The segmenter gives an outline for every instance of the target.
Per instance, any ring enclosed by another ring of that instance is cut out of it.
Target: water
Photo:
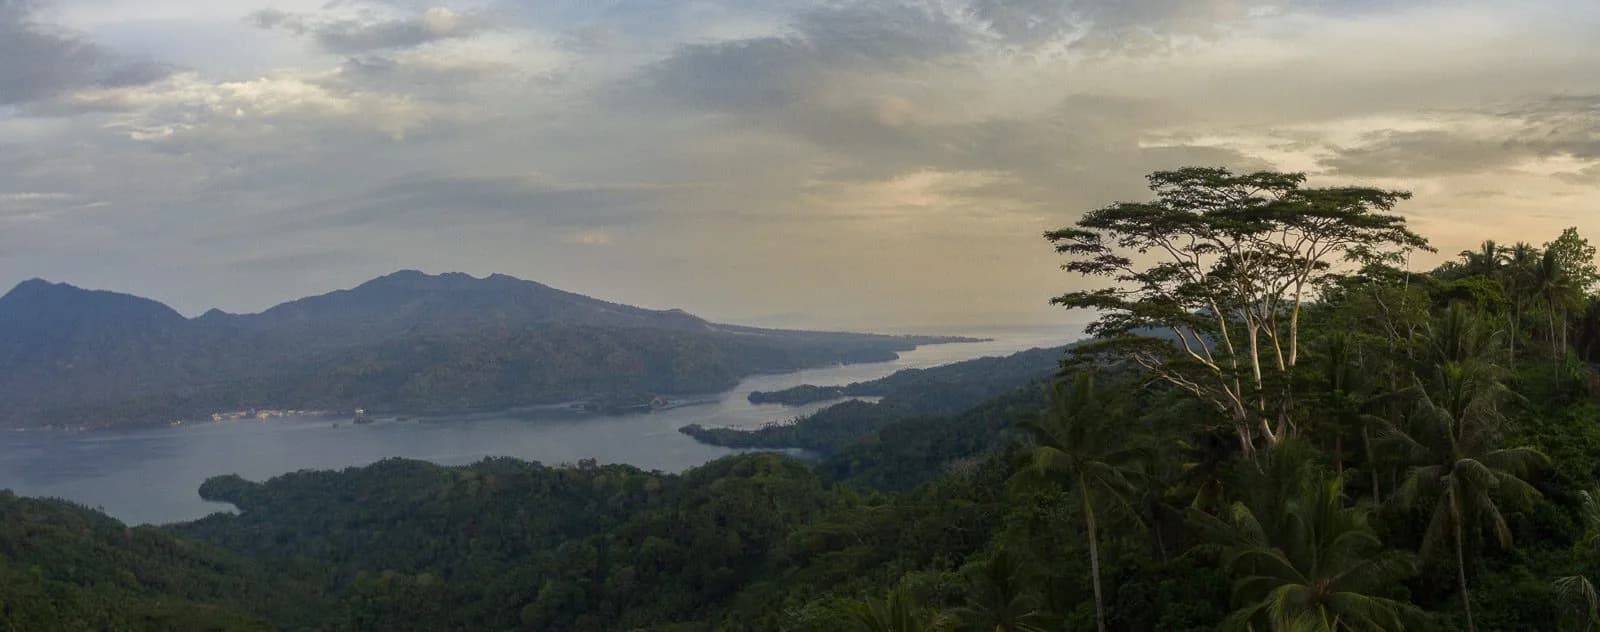
[[[335,469],[363,465],[388,457],[405,457],[449,465],[471,463],[489,456],[508,456],[554,464],[593,458],[602,463],[625,463],[648,469],[676,472],[737,451],[698,443],[676,430],[688,424],[748,428],[782,422],[837,402],[822,402],[796,407],[750,404],[745,397],[753,390],[777,390],[801,384],[838,385],[878,378],[902,369],[931,367],[978,357],[1003,355],[1032,347],[1063,344],[1077,338],[1075,329],[994,335],[994,341],[926,346],[904,353],[896,361],[818,368],[782,374],[749,377],[711,403],[642,414],[556,419],[532,419],[509,415],[479,415],[456,420],[386,421],[357,426],[343,419],[299,418],[202,423],[160,429],[79,433],[52,431],[0,432],[0,486],[26,496],[59,497],[100,509],[130,524],[177,522],[231,509],[230,505],[201,501],[196,490],[207,477],[232,473],[257,481],[300,469]]]

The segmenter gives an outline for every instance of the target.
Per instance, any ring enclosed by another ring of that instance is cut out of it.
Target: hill
[[[25,281],[0,299],[0,396],[10,404],[0,415],[0,426],[107,426],[152,423],[208,416],[211,412],[263,408],[346,410],[360,406],[381,411],[441,411],[552,403],[594,398],[616,401],[720,390],[748,374],[843,362],[882,361],[917,345],[961,340],[954,338],[776,330],[712,323],[681,310],[653,310],[609,302],[502,275],[477,278],[459,273],[433,275],[403,270],[348,289],[291,301],[255,314],[229,314],[215,309],[189,320],[163,304],[145,298],[38,280]]]
[[[748,398],[755,403],[781,403],[796,405],[845,397],[881,397],[876,403],[856,400],[839,403],[789,423],[752,430],[687,426],[679,430],[703,443],[730,447],[775,449],[800,448],[825,456],[834,455],[900,421],[913,419],[962,418],[982,413],[971,409],[1021,389],[1037,390],[1037,383],[1057,371],[1070,346],[1032,349],[1001,357],[986,357],[925,369],[906,369],[879,379],[839,386],[803,385],[775,392],[752,392]]]

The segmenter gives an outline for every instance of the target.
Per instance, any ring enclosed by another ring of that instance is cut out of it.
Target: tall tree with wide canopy
[[[1092,374],[1081,372],[1073,382],[1058,381],[1052,385],[1051,405],[1046,414],[1020,422],[1020,426],[1032,439],[1033,445],[1024,455],[1024,460],[1013,480],[1016,485],[1060,484],[1076,495],[1084,518],[1091,565],[1097,628],[1102,632],[1106,631],[1104,598],[1101,582],[1098,531],[1101,508],[1113,508],[1128,516],[1138,516],[1128,499],[1135,491],[1130,464],[1138,455],[1137,451],[1122,448],[1118,443],[1119,434],[1111,424],[1113,418],[1103,405],[1095,390]]]
[[[1160,377],[1212,405],[1230,420],[1244,453],[1253,452],[1258,440],[1274,445],[1290,432],[1292,399],[1287,388],[1300,355],[1300,320],[1303,308],[1328,283],[1339,261],[1393,261],[1401,250],[1428,248],[1426,240],[1407,229],[1404,217],[1388,212],[1409,193],[1360,187],[1304,188],[1304,174],[1268,172],[1236,174],[1224,168],[1190,168],[1152,173],[1147,179],[1156,199],[1144,202],[1120,202],[1088,212],[1072,226],[1044,234],[1068,260],[1063,269],[1109,282],[1109,287],[1068,292],[1052,300],[1058,305],[1100,312],[1088,332],[1112,341],[1087,347],[1083,351],[1120,351]],[[1170,340],[1151,337],[1150,333],[1170,333]]]

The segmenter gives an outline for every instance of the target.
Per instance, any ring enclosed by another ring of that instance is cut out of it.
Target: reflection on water
[[[0,432],[0,486],[28,496],[56,496],[94,507],[130,523],[167,522],[197,518],[229,507],[200,500],[196,491],[209,476],[234,473],[255,481],[301,469],[334,469],[362,465],[387,457],[406,457],[450,465],[470,463],[488,456],[508,456],[554,464],[592,457],[603,463],[625,463],[648,469],[679,471],[736,451],[697,443],[676,430],[688,424],[752,428],[813,412],[834,402],[795,407],[750,404],[745,397],[753,390],[777,390],[801,384],[838,385],[878,378],[902,369],[930,367],[983,356],[1001,355],[1037,346],[1063,344],[1077,338],[1077,329],[1007,334],[988,342],[926,346],[903,354],[896,361],[821,368],[748,378],[710,403],[645,414],[538,420],[502,415],[484,415],[462,420],[387,421],[357,426],[342,420],[337,428],[327,419],[286,418],[260,422],[246,420],[149,430],[84,433],[52,432]]]

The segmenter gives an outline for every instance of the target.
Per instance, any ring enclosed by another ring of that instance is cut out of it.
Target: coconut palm
[[[1351,630],[1374,631],[1403,630],[1418,612],[1412,605],[1382,595],[1415,572],[1415,558],[1408,552],[1385,550],[1368,522],[1366,506],[1345,507],[1342,481],[1311,465],[1310,453],[1289,443],[1275,448],[1271,463],[1246,484],[1252,496],[1231,506],[1221,517],[1191,509],[1190,522],[1211,543],[1202,547],[1216,552],[1225,568],[1236,577],[1232,594],[1238,608],[1223,621],[1223,630],[1334,631]]]
[[[1600,591],[1584,576],[1576,575],[1559,578],[1553,583],[1562,609],[1561,630],[1567,632],[1593,632],[1600,631]]]
[[[1388,430],[1383,440],[1410,470],[1393,500],[1402,506],[1415,509],[1431,505],[1431,513],[1422,542],[1422,554],[1431,556],[1447,543],[1454,549],[1460,599],[1469,632],[1474,630],[1465,563],[1465,538],[1469,530],[1488,528],[1502,547],[1511,547],[1513,538],[1502,507],[1529,507],[1541,494],[1523,479],[1549,459],[1531,447],[1501,448],[1502,429],[1507,421],[1499,408],[1510,393],[1499,380],[1496,367],[1468,359],[1464,361],[1444,360],[1436,367],[1431,383],[1414,389],[1416,403],[1409,415]]]
[[[995,552],[986,562],[970,567],[967,571],[970,588],[968,605],[952,612],[961,623],[963,629],[979,632],[1046,632],[1052,620],[1043,610],[1037,598],[1025,590],[1029,577],[1021,558],[1007,550],[1002,549]]]
[[[1600,632],[1600,592],[1588,578],[1581,575],[1560,577],[1553,582],[1562,611],[1561,630],[1573,632]],[[1581,514],[1587,527],[1585,533],[1574,547],[1575,557],[1596,554],[1596,545],[1600,545],[1600,501],[1587,491],[1581,491]]]
[[[1099,508],[1114,509],[1137,520],[1137,514],[1127,500],[1135,491],[1129,466],[1137,452],[1116,445],[1117,433],[1108,422],[1110,416],[1096,395],[1092,375],[1082,372],[1071,385],[1062,380],[1052,384],[1050,407],[1045,415],[1022,421],[1019,426],[1032,438],[1033,446],[1026,453],[1014,481],[1020,484],[1054,483],[1063,485],[1076,495],[1084,517],[1095,600],[1097,629],[1103,632],[1106,628],[1098,543]]]
[[[1349,433],[1359,433],[1363,455],[1366,460],[1373,501],[1379,501],[1379,481],[1372,441],[1373,417],[1365,412],[1374,405],[1387,398],[1374,387],[1371,371],[1362,361],[1359,343],[1354,336],[1342,331],[1331,332],[1323,341],[1321,358],[1322,363],[1316,396],[1319,409],[1331,427],[1326,430],[1332,433],[1335,477],[1344,478],[1344,438]]]
[[[1508,353],[1508,366],[1514,369],[1516,361],[1516,347],[1521,331],[1523,316],[1537,298],[1533,291],[1534,285],[1533,280],[1535,272],[1539,265],[1541,254],[1535,247],[1525,242],[1517,242],[1508,252],[1502,274],[1502,283],[1507,291],[1510,308],[1507,314],[1510,328],[1507,333]]]
[[[1463,261],[1462,267],[1470,274],[1480,274],[1486,276],[1494,276],[1505,262],[1507,257],[1507,251],[1492,240],[1484,240],[1477,251],[1468,250],[1463,251],[1458,255]]]
[[[937,629],[926,612],[919,607],[915,599],[905,588],[901,587],[894,590],[882,601],[870,599],[850,604],[848,612],[860,632],[923,632]]]
[[[1546,312],[1549,342],[1553,354],[1559,356],[1564,348],[1567,325],[1566,312],[1582,299],[1582,291],[1562,262],[1558,250],[1546,249],[1535,267],[1530,282],[1530,289]]]

